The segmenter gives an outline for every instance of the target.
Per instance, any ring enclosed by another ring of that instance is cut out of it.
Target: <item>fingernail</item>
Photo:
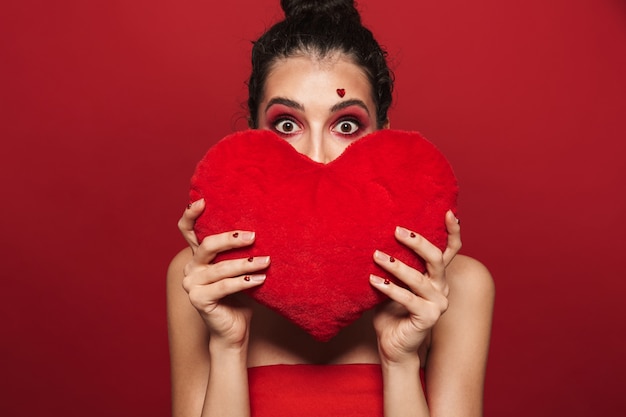
[[[385,280],[382,278],[375,275],[370,275],[370,277],[369,278],[371,283],[375,285],[381,285],[385,283]]]
[[[451,216],[453,216],[455,222],[460,225],[460,219],[457,218],[455,213],[451,210],[447,211],[449,212]]]
[[[235,238],[239,238],[243,241],[246,242],[250,242],[254,240],[255,234],[254,232],[249,232],[243,231],[245,232],[234,232],[232,236]]]
[[[393,263],[395,262],[395,258],[384,253],[380,251],[376,250],[374,254],[374,255],[377,260],[384,261],[390,261],[388,262]]]
[[[188,204],[187,209],[188,207],[188,209],[197,207],[200,203],[204,201],[204,198],[201,198]]]
[[[249,275],[243,278],[247,281],[258,282],[262,282],[266,279],[266,275],[264,274],[257,274],[253,275]]]
[[[263,265],[269,264],[270,260],[270,257],[268,256],[262,256],[260,257],[254,257],[254,259],[255,263]]]
[[[384,253],[378,250],[376,250],[374,254],[375,259],[382,261],[386,261],[390,259],[390,257]]]
[[[409,231],[409,230],[399,226],[397,226],[396,229],[396,233],[398,237],[403,238],[415,237],[415,234]]]

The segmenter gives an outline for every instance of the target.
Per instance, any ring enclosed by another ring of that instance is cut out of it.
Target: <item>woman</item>
[[[374,261],[406,285],[406,289],[372,276],[369,284],[389,297],[390,301],[365,314],[327,343],[315,342],[298,327],[239,293],[243,290],[264,284],[265,276],[260,272],[270,264],[272,255],[211,263],[219,252],[254,243],[254,231],[238,230],[207,237],[199,244],[193,232],[194,220],[203,212],[203,200],[191,203],[178,224],[190,246],[175,257],[168,270],[168,315],[172,369],[173,415],[178,416],[232,416],[277,415],[399,416],[480,416],[494,293],[493,282],[487,270],[478,261],[456,254],[461,247],[459,222],[450,211],[445,217],[449,244],[443,253],[416,233],[400,227],[390,233],[425,260],[427,270],[424,275],[379,251],[373,254]],[[387,111],[392,99],[392,78],[383,52],[369,30],[363,27],[352,0],[281,1],[286,18],[271,28],[254,44],[249,89],[250,127],[275,131],[299,152],[318,162],[328,162],[339,156],[350,143],[374,131],[388,127]],[[326,405],[328,387],[342,392]],[[283,376],[288,382],[277,391],[273,387]],[[321,375],[321,388],[312,385],[315,377]],[[419,374],[424,374],[425,390]]]

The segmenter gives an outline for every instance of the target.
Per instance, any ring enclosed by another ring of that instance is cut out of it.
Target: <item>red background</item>
[[[216,2],[198,1],[59,1],[11,0],[0,5],[1,257],[0,313],[2,318],[0,416],[62,415],[66,416],[169,415],[168,361],[163,277],[169,260],[183,244],[175,225],[185,205],[189,176],[209,145],[233,130],[245,127],[244,103],[250,41],[281,15],[277,0]],[[626,215],[624,147],[626,131],[626,4],[617,0],[532,0],[511,3],[496,0],[423,2],[361,0],[362,15],[388,49],[398,80],[392,128],[419,130],[446,152],[460,178],[464,252],[485,261],[495,276],[498,294],[486,391],[486,416],[622,416],[626,411],[623,389],[626,360],[623,251]]]

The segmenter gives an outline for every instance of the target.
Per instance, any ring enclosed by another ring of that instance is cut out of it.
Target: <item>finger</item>
[[[370,281],[371,285],[405,308],[411,315],[419,317],[420,321],[434,324],[448,307],[448,302],[447,298],[440,294],[434,299],[429,300],[412,293],[406,289],[396,285],[389,281],[375,275],[370,275]]]
[[[258,257],[250,257],[246,259],[242,259],[223,261],[209,266],[211,271],[210,275],[213,276],[218,277],[218,280],[224,277],[233,277],[253,273],[267,268],[270,263],[270,256],[260,256]]]
[[[395,234],[396,238],[402,243],[411,249],[424,260],[427,273],[432,280],[439,281],[445,276],[445,266],[441,250],[421,235],[417,233],[402,227],[396,227]]]
[[[261,256],[259,257],[250,257],[246,259],[238,259],[221,261],[215,264],[190,266],[185,272],[187,272],[183,280],[183,287],[188,291],[196,285],[205,285],[214,283],[224,279],[257,272],[267,268],[270,263],[270,256]]]
[[[197,219],[202,213],[205,207],[205,202],[203,198],[189,204],[178,222],[178,227],[183,236],[194,252],[199,245],[197,237],[194,230],[194,226]]]
[[[192,259],[192,262],[198,265],[205,265],[213,261],[218,254],[231,249],[243,247],[251,245],[255,239],[255,233],[250,231],[236,230],[205,237],[201,243],[197,248]]]
[[[428,300],[435,300],[441,295],[439,289],[433,285],[433,280],[423,274],[391,256],[380,251],[375,251],[374,255],[374,259],[376,263],[388,272],[396,277],[408,287],[413,293]],[[383,284],[390,285],[390,282],[383,282]]]
[[[266,274],[248,274],[245,275],[224,279],[210,285],[196,285],[188,291],[191,303],[197,308],[206,309],[207,306],[214,305],[225,297],[262,284],[265,282]]]
[[[460,221],[454,214],[450,209],[446,214],[445,219],[446,228],[448,233],[448,237],[447,246],[443,253],[443,257],[445,266],[447,266],[461,249],[462,245],[460,233]]]

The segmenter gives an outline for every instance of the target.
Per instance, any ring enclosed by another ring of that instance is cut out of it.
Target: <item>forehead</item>
[[[320,57],[309,55],[300,55],[279,59],[275,62],[267,76],[265,84],[263,102],[277,96],[292,98],[299,101],[303,101],[319,99],[338,101],[337,89],[343,89],[346,93],[346,98],[358,98],[373,106],[372,93],[370,82],[364,70],[354,63],[350,57],[342,54],[332,54],[324,57]]]

